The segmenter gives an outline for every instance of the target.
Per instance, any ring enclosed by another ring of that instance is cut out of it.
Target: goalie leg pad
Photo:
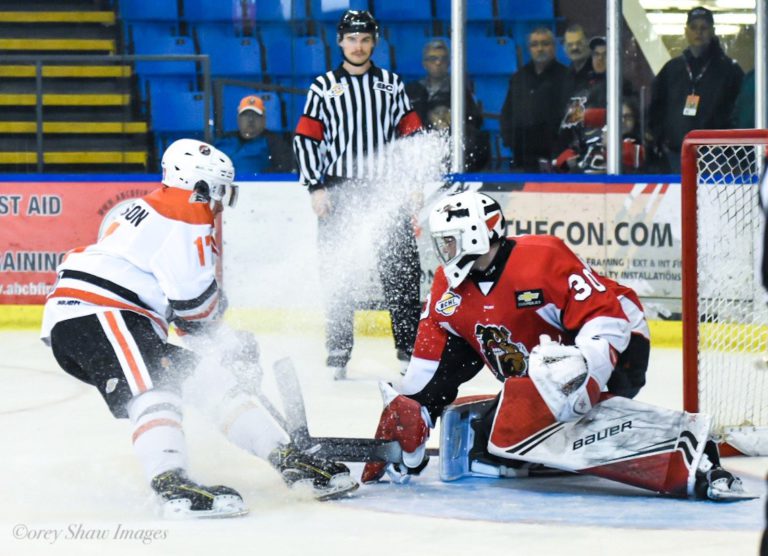
[[[697,470],[701,461],[708,436],[711,420],[707,415],[687,413],[661,408],[620,397],[614,397],[600,403],[578,421],[568,423],[546,422],[536,430],[527,429],[526,437],[514,436],[516,442],[511,445],[498,445],[501,435],[492,435],[488,450],[495,455],[538,463],[560,469],[599,476],[627,484],[677,496],[692,495]],[[497,420],[501,414],[502,404]]]

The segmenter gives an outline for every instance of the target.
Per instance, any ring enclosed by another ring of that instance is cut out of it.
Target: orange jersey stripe
[[[133,375],[139,391],[143,393],[148,389],[145,383],[132,352],[122,332],[118,326],[114,314],[110,312],[106,312],[104,315],[109,325],[112,332],[117,340],[119,345],[128,364],[130,370]]]
[[[182,429],[182,425],[177,421],[170,419],[164,418],[159,419],[154,419],[149,421],[140,427],[133,433],[132,438],[132,442],[135,443],[138,438],[144,433],[153,428],[160,426],[168,426],[180,429]]]
[[[122,302],[94,293],[72,288],[56,288],[47,298],[71,298],[80,300],[94,305],[132,311],[151,319],[160,326],[163,331],[167,334],[168,326],[166,322],[151,312],[138,306]]]
[[[192,191],[177,188],[163,187],[141,198],[161,215],[167,218],[195,225],[208,225],[213,226],[214,222],[213,214],[208,203],[190,203],[189,199]]]

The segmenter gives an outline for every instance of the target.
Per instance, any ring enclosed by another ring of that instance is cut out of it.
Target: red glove
[[[399,443],[403,451],[404,460],[411,469],[415,468],[421,470],[425,443],[429,436],[429,430],[428,417],[421,404],[403,395],[398,394],[389,384],[383,383],[380,386],[385,404],[375,436],[375,439],[394,440]],[[384,474],[388,465],[399,465],[380,462],[367,462],[363,470],[361,480],[365,483],[378,481]],[[392,470],[397,474],[404,474],[398,467]]]

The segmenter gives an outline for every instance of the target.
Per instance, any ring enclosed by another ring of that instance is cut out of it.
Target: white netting
[[[728,427],[768,427],[768,366],[764,357],[768,343],[768,311],[758,272],[762,249],[762,217],[758,199],[759,163],[763,145],[713,145],[698,146],[697,163],[697,206],[698,326],[699,338],[698,359],[699,410],[712,415],[718,432],[726,436]]]

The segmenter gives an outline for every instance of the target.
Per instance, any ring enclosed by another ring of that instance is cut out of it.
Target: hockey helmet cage
[[[238,186],[233,184],[234,174],[234,168],[231,159],[225,154],[208,143],[192,139],[179,139],[171,144],[164,153],[161,161],[162,171],[162,183],[169,187],[173,187],[192,191],[189,202],[205,202],[218,201],[232,208],[236,205],[238,194]]]
[[[337,27],[337,43],[342,41],[344,35],[352,33],[368,33],[373,34],[374,42],[378,42],[379,36],[379,26],[372,14],[366,10],[347,10],[342,16]]]
[[[487,195],[473,191],[466,191],[442,199],[432,210],[429,217],[429,227],[436,254],[443,265],[446,277],[451,287],[456,287],[465,279],[477,259],[489,251],[492,243],[502,238],[506,231],[506,222],[498,202]]]

